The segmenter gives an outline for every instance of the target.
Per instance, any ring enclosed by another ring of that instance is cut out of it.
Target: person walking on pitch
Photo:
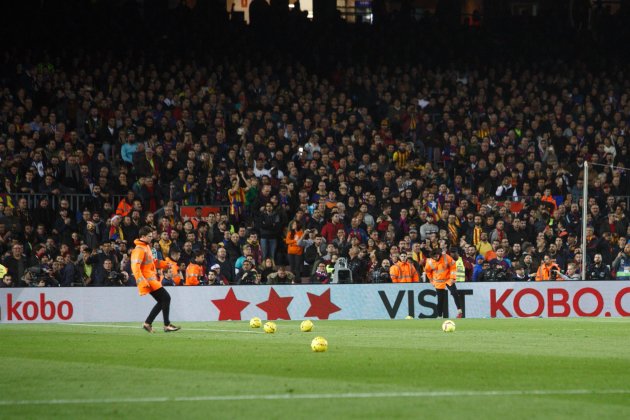
[[[460,297],[455,283],[457,276],[456,262],[446,252],[439,249],[433,249],[430,254],[430,258],[426,258],[425,271],[427,277],[436,289],[437,295],[437,317],[443,317],[445,312],[445,306],[447,303],[447,293],[446,289],[448,288],[455,302],[458,313],[457,318],[463,318],[463,313],[461,308]]]
[[[163,315],[164,325],[164,332],[170,332],[177,331],[181,328],[171,324],[169,317],[171,296],[164,288],[158,278],[157,269],[163,269],[170,268],[170,264],[164,261],[154,259],[151,249],[151,243],[154,233],[154,229],[148,226],[143,226],[139,232],[139,238],[134,242],[136,246],[131,255],[131,269],[136,281],[139,293],[142,296],[150,294],[157,302],[149,314],[142,327],[149,333],[153,333],[152,323],[157,316],[161,311]]]

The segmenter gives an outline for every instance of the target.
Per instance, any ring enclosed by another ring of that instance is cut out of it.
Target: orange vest
[[[130,214],[133,208],[133,206],[132,205],[128,203],[126,199],[122,199],[119,203],[116,210],[116,215],[118,215],[124,217]]]
[[[171,267],[172,279],[176,286],[182,285],[183,276],[182,276],[177,263],[170,258],[167,257],[165,261],[171,264]]]
[[[200,283],[200,279],[204,274],[204,267],[195,263],[190,263],[186,270],[186,279],[185,286],[198,286]]]
[[[543,263],[542,262],[537,271],[535,279],[537,281],[546,281],[551,280],[551,276],[552,270],[558,270],[559,272],[559,267],[557,264],[553,263],[548,267]],[[562,280],[560,276],[557,276],[558,280]]]
[[[131,257],[131,269],[136,281],[140,295],[145,295],[162,287],[157,274],[157,269],[161,269],[168,268],[169,264],[163,261],[158,260],[154,260],[150,246],[137,238],[134,242],[136,246],[132,252]]]
[[[542,198],[541,196],[541,201],[550,203],[553,207],[553,211],[557,209],[557,204],[555,199],[551,196],[543,196]]]
[[[390,267],[390,276],[393,283],[398,283],[419,282],[419,276],[418,272],[415,267],[411,262],[408,261],[404,262],[400,261]]]
[[[445,289],[447,285],[452,285],[456,280],[456,265],[454,260],[448,255],[443,255],[437,260],[430,258],[426,260],[425,271],[426,275],[429,279],[436,289]]]

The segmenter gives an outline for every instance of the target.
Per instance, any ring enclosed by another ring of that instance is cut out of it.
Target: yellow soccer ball
[[[414,319],[414,317],[409,315],[404,318],[409,320],[410,319]]]
[[[311,349],[315,352],[323,352],[327,351],[328,347],[328,343],[326,339],[322,337],[317,337],[312,340],[311,345]]]
[[[266,322],[263,327],[264,332],[267,333],[272,334],[276,332],[277,328],[276,324],[274,322],[268,321],[270,322]]]
[[[249,323],[249,324],[251,328],[260,328],[262,324],[262,323],[261,319],[257,317],[252,317]]]
[[[454,332],[456,328],[455,324],[454,322],[450,320],[447,320],[443,322],[442,326],[442,330],[445,332]]]
[[[303,332],[308,332],[312,331],[314,323],[310,320],[305,320],[301,322],[300,326],[300,330]]]

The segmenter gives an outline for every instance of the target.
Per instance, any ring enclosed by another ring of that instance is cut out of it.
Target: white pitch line
[[[78,323],[59,323],[58,325],[80,326],[85,327],[110,328],[125,328],[136,329],[140,330],[141,327],[130,326],[114,325],[86,324]],[[254,331],[243,331],[235,330],[215,329],[192,328],[183,328],[182,331],[192,331],[215,332],[240,333],[251,334],[262,334],[262,332]]]
[[[308,394],[282,394],[242,395],[166,397],[118,398],[90,399],[62,399],[40,400],[0,400],[0,406],[52,405],[112,404],[127,403],[207,402],[266,400],[307,400],[330,399],[356,399],[379,398],[397,398],[440,397],[448,398],[457,397],[494,397],[529,396],[576,395],[621,395],[630,394],[630,390],[617,389],[611,390],[594,390],[577,389],[573,390],[494,390],[488,391],[420,391],[398,392],[383,392]]]

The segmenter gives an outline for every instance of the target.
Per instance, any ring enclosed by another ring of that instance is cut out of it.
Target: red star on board
[[[305,317],[316,317],[320,319],[328,319],[331,314],[339,311],[342,309],[331,302],[331,289],[329,288],[321,295],[317,295],[307,292],[308,297],[311,305],[307,312],[306,311]]]
[[[224,299],[212,300],[213,304],[218,308],[220,312],[219,316],[219,320],[241,320],[241,311],[245,309],[250,303],[246,301],[242,301],[237,299],[234,292],[231,287]]]
[[[267,319],[272,320],[282,319],[286,320],[290,320],[291,318],[288,312],[288,305],[292,302],[293,297],[280,297],[273,287],[272,287],[269,294],[268,300],[260,303],[257,306],[267,313]]]

